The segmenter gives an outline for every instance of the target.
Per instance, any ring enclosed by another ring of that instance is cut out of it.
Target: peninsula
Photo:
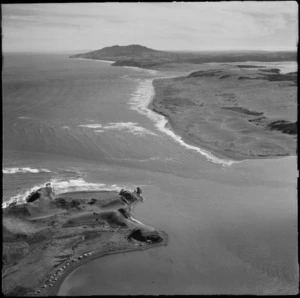
[[[218,157],[239,160],[254,158],[265,158],[292,155],[296,155],[297,143],[297,72],[281,73],[280,69],[267,66],[265,62],[297,61],[297,52],[248,51],[230,52],[177,52],[157,51],[137,44],[127,46],[113,46],[86,53],[69,56],[75,58],[95,59],[115,61],[111,66],[131,66],[162,71],[168,76],[169,71],[177,71],[185,74],[175,78],[166,78],[154,79],[155,96],[149,108],[162,115],[168,119],[168,124],[186,143],[198,146],[211,152]],[[253,65],[248,61],[255,61]]]
[[[123,190],[119,193],[114,191],[90,191],[66,193],[58,195],[53,194],[52,187],[49,184],[31,194],[23,204],[12,204],[3,210],[3,258],[2,281],[2,291],[5,296],[52,296],[56,294],[64,278],[77,267],[93,259],[109,254],[147,249],[162,245],[167,245],[167,235],[163,232],[142,224],[132,218],[132,210],[134,205],[143,201],[140,188],[132,192]]]
[[[168,67],[173,64],[180,64],[184,63],[195,64],[199,64],[213,62],[219,63],[226,62],[264,61],[297,61],[297,53],[288,51],[273,52],[271,51],[236,51],[232,52],[226,51],[212,51],[190,52],[176,52],[156,50],[140,45],[134,45],[122,46],[114,45],[116,46],[107,47],[97,50],[81,54],[71,55],[70,58],[79,58],[101,60],[116,61],[111,65],[116,66],[132,66],[151,69],[164,66]]]

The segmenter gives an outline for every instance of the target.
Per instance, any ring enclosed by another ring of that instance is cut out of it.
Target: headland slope
[[[59,289],[61,283],[66,276],[77,267],[88,261],[108,254],[147,249],[160,245],[167,245],[167,235],[163,232],[142,224],[132,218],[132,209],[135,204],[143,201],[140,188],[132,192],[123,190],[119,193],[114,191],[90,191],[66,193],[58,195],[54,194],[49,184],[33,193],[27,198],[27,202],[22,204],[12,204],[3,210],[3,254],[2,291],[5,296],[44,296],[55,295]]]

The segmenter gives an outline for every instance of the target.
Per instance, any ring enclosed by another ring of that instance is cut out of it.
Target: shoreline
[[[48,292],[46,296],[58,296],[57,294],[59,293],[61,285],[68,276],[73,273],[76,269],[89,262],[99,258],[111,255],[124,253],[128,253],[136,251],[141,251],[150,249],[155,247],[162,246],[167,246],[168,238],[167,234],[161,231],[160,232],[164,234],[164,237],[162,242],[150,245],[146,244],[142,246],[144,248],[141,248],[141,246],[129,248],[121,249],[122,250],[102,251],[91,255],[91,256],[87,257],[78,263],[76,263],[71,267],[69,267],[61,277],[54,285]],[[43,296],[45,295],[40,295]]]
[[[154,84],[153,84],[155,80],[164,80],[174,78],[174,79],[183,78],[191,74],[196,70],[190,70],[188,71],[184,71],[183,74],[170,76],[158,76],[149,80],[151,80],[151,84],[153,91],[147,103],[136,102],[132,102],[129,104],[137,104],[136,110],[142,114],[148,116],[155,123],[155,127],[160,131],[169,136],[175,141],[187,149],[195,151],[205,157],[209,161],[224,166],[228,166],[248,160],[259,159],[276,159],[291,156],[298,156],[296,155],[287,154],[281,155],[246,155],[230,152],[224,152],[206,144],[199,144],[190,138],[181,134],[180,130],[175,128],[171,118],[155,108],[154,103],[156,94]],[[122,66],[120,67],[131,68],[140,71],[144,71],[149,72],[153,71],[163,73],[163,71],[157,70],[153,70],[136,66]],[[74,59],[93,60],[107,62],[107,60],[92,59],[84,58],[76,58]],[[157,117],[151,117],[150,113],[154,113],[162,118],[157,120]],[[116,61],[110,61],[112,65]],[[143,111],[143,109],[147,109],[148,111]],[[244,63],[242,62],[233,62],[236,63]],[[143,80],[146,81],[149,79]]]
[[[114,250],[113,248],[102,251],[94,253],[92,255],[85,258],[74,265],[70,268],[66,269],[64,273],[61,277],[48,292],[46,296],[57,296],[57,295],[64,280],[75,270],[85,264],[93,260],[110,255],[123,253],[127,253],[137,251],[141,251],[149,249],[160,246],[167,246],[168,241],[168,237],[167,233],[159,230],[159,231],[163,236],[162,241],[158,243],[149,244],[145,243],[141,244],[135,244],[136,247],[127,248]],[[141,201],[136,201],[132,203],[129,207],[130,211],[130,215],[129,220],[132,222],[150,229],[154,231],[156,230],[152,227],[148,226],[137,220],[132,216],[135,205],[142,203],[144,199]],[[60,267],[64,265],[65,264],[60,264]]]
[[[4,228],[5,236],[4,240],[5,250],[3,257],[5,261],[3,273],[5,277],[3,281],[5,295],[46,296],[56,295],[66,277],[83,264],[98,258],[108,255],[149,249],[159,246],[165,246],[169,243],[167,233],[144,224],[133,217],[133,213],[135,205],[144,201],[140,188],[131,192],[123,189],[118,193],[114,191],[82,191],[68,192],[56,195],[48,184],[43,188],[39,189],[28,198],[27,202],[21,205],[11,205],[4,209],[4,215],[5,223],[22,220],[22,225],[31,231],[28,235],[20,232],[17,225],[14,229],[10,226]],[[14,247],[19,247],[23,242],[27,249],[22,256],[14,257]],[[39,279],[32,278],[27,274],[31,271],[39,271]],[[12,271],[18,272],[11,276]],[[33,227],[39,227],[38,232]],[[140,237],[135,236],[137,232]],[[21,233],[21,238],[17,234]]]
[[[186,147],[193,147],[187,149],[193,149],[199,152],[200,154],[205,156],[208,160],[228,166],[248,160],[263,159],[275,159],[287,157],[292,156],[297,156],[297,154],[288,154],[268,155],[270,154],[262,155],[245,155],[237,153],[231,152],[225,153],[221,150],[218,150],[212,146],[205,144],[199,144],[192,139],[186,136],[181,133],[180,129],[176,128],[171,117],[165,114],[161,111],[155,107],[155,97],[156,95],[154,83],[155,80],[159,80],[163,81],[172,78],[181,78],[185,76],[176,76],[172,77],[161,77],[153,79],[152,82],[154,93],[150,102],[147,107],[148,109],[165,118],[166,122],[163,130],[168,130],[174,134],[174,140],[176,137],[176,141],[182,143],[180,144]],[[171,134],[167,132],[162,130],[161,130],[169,135]],[[189,75],[194,72],[189,72],[188,76]],[[196,149],[198,148],[201,152]]]

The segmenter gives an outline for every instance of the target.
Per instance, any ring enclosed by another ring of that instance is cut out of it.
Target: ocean
[[[119,190],[123,188],[132,189],[140,185],[146,202],[137,206],[134,215],[137,219],[146,224],[165,231],[169,234],[169,245],[145,251],[110,256],[93,261],[77,269],[63,282],[59,295],[119,294],[233,294],[244,293],[253,294],[286,292],[295,293],[299,274],[297,264],[296,157],[238,162],[218,158],[203,149],[188,145],[165,126],[165,118],[147,109],[154,92],[151,80],[160,77],[178,76],[180,72],[166,73],[129,67],[111,67],[109,62],[80,59],[71,59],[61,54],[4,54],[3,74],[3,206],[10,201],[23,201],[30,192],[50,181],[55,193],[79,190]]]

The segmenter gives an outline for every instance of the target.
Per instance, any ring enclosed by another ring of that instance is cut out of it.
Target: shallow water
[[[251,294],[294,293],[298,278],[297,264],[296,163],[295,158],[249,161],[232,164],[214,159],[198,149],[189,148],[170,132],[164,129],[164,119],[145,109],[153,93],[151,80],[159,76],[171,75],[132,68],[112,67],[107,63],[84,60],[69,59],[61,55],[10,55],[4,57],[3,83],[4,95],[3,101],[4,201],[14,198],[21,201],[33,189],[51,180],[55,193],[70,191],[132,188],[138,185],[142,187],[145,202],[136,207],[135,217],[146,224],[165,231],[169,234],[169,245],[145,251],[110,256],[90,262],[74,271],[62,285],[59,295],[118,294],[177,294],[246,293]]]

